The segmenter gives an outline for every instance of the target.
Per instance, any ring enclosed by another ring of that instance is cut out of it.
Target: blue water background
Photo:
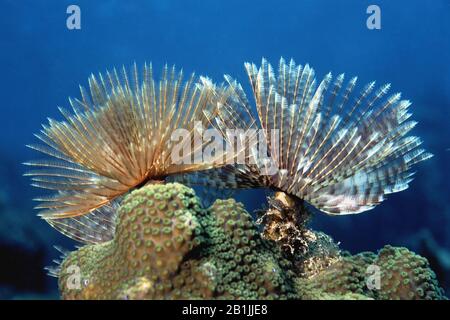
[[[245,89],[250,92],[243,65],[245,61],[259,62],[263,56],[276,65],[281,56],[312,65],[320,77],[331,71],[335,74],[344,72],[349,76],[358,75],[360,85],[375,79],[378,84],[392,83],[392,92],[402,91],[404,98],[411,100],[414,119],[420,121],[413,133],[422,137],[426,148],[436,156],[430,160],[415,167],[416,178],[407,191],[389,196],[388,200],[374,210],[357,216],[333,217],[317,214],[313,223],[315,228],[330,233],[343,248],[355,252],[378,249],[386,244],[403,245],[420,251],[423,236],[431,240],[445,253],[450,247],[450,0],[368,1],[357,0],[247,1],[166,0],[162,1],[72,1],[0,0],[0,122],[0,254],[2,267],[0,273],[0,298],[51,297],[56,296],[56,280],[44,277],[40,267],[49,264],[57,254],[51,247],[54,243],[69,247],[73,244],[54,231],[36,216],[31,199],[43,191],[30,188],[28,179],[22,176],[25,169],[20,163],[40,156],[24,146],[37,141],[33,137],[48,117],[61,119],[56,106],[68,106],[67,97],[79,97],[78,84],[86,85],[88,75],[118,66],[152,62],[156,68],[168,63],[182,67],[188,73],[206,74],[219,83],[225,73],[232,75],[244,84]],[[71,3],[81,7],[81,30],[67,30],[66,25],[66,9]],[[381,7],[381,30],[369,30],[366,26],[366,9],[372,3]],[[238,194],[249,210],[257,209],[265,199],[265,192],[251,191]],[[440,277],[445,278],[448,270],[444,268]]]

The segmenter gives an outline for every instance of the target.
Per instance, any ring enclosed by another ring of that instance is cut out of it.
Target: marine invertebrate
[[[324,251],[319,247],[310,246],[308,253],[303,260],[304,266],[300,267],[301,260],[283,253],[276,243],[261,236],[253,219],[240,203],[231,200],[218,200],[208,209],[204,209],[192,189],[177,183],[147,185],[126,195],[117,214],[117,226],[113,240],[102,243],[86,245],[66,255],[58,272],[60,293],[63,299],[249,299],[444,299],[443,293],[425,259],[403,248],[386,247],[376,253],[363,253],[353,256]],[[366,269],[370,265],[379,265],[381,272],[381,286],[379,290],[368,290]],[[78,277],[78,287],[74,281],[74,277]],[[320,260],[330,262],[321,265]],[[327,260],[328,253],[332,260]]]
[[[367,289],[366,282],[367,277],[366,272],[367,267],[373,260],[375,255],[372,253],[364,253],[353,256],[344,255],[336,262],[324,269],[304,277],[300,277],[296,279],[297,283],[297,287],[301,295],[309,299],[314,299],[315,296],[324,294],[341,295],[351,293],[370,297],[369,290]]]
[[[295,298],[293,272],[289,270],[290,262],[284,258],[274,244],[260,238],[254,221],[241,205],[232,200],[218,200],[208,209],[204,209],[192,189],[179,184],[168,183],[163,185],[148,185],[127,195],[123,201],[118,213],[116,233],[113,240],[99,244],[87,245],[68,255],[61,266],[59,281],[62,299],[180,299],[211,298]],[[70,286],[73,266],[77,266],[81,273],[81,286],[75,289]]]
[[[74,113],[59,108],[66,120],[56,121],[51,119],[36,136],[43,144],[28,146],[33,149],[50,156],[51,160],[30,161],[25,164],[34,168],[25,175],[32,176],[32,185],[55,191],[54,195],[38,198],[40,215],[54,227],[66,235],[85,243],[92,243],[110,240],[113,229],[115,205],[113,201],[131,190],[147,183],[164,180],[167,175],[211,168],[216,165],[212,162],[192,160],[196,150],[203,147],[202,143],[190,148],[194,138],[182,142],[182,146],[187,146],[185,154],[175,154],[184,161],[178,161],[172,155],[181,151],[173,147],[180,142],[170,138],[176,129],[184,129],[191,133],[196,131],[196,122],[206,126],[208,122],[206,115],[214,115],[216,107],[211,98],[212,90],[201,90],[194,74],[184,83],[182,72],[178,72],[173,68],[164,67],[160,82],[154,80],[152,66],[145,65],[142,72],[138,71],[136,65],[129,72],[124,68],[120,74],[116,70],[97,76],[92,75],[89,79],[89,93],[81,87],[81,99],[69,99]]]
[[[311,293],[316,294],[345,294],[350,293],[363,295],[372,299],[419,300],[446,299],[443,290],[437,282],[435,274],[430,268],[427,260],[405,248],[400,247],[384,246],[377,254],[366,252],[351,256],[347,254],[341,260],[311,277],[297,278],[297,287],[302,294],[307,296]],[[380,272],[379,277],[379,288],[370,288],[367,284],[369,266],[376,266]]]
[[[29,146],[55,159],[31,161],[25,164],[40,169],[30,171],[34,185],[56,191],[52,196],[38,198],[40,215],[61,232],[79,241],[90,244],[64,257],[61,269],[50,269],[51,273],[58,274],[63,298],[109,298],[279,298],[338,297],[371,298],[441,298],[443,294],[425,261],[406,250],[386,248],[377,254],[342,256],[330,237],[307,228],[309,214],[304,205],[304,200],[328,214],[359,213],[373,208],[388,194],[404,190],[412,179],[411,166],[432,156],[420,148],[420,138],[406,135],[417,123],[409,121],[408,102],[395,94],[382,101],[390,85],[381,86],[377,91],[374,83],[367,84],[359,94],[355,94],[356,77],[344,84],[344,74],[333,80],[329,74],[317,86],[313,69],[280,60],[278,76],[264,59],[259,70],[254,64],[246,64],[258,111],[258,121],[252,116],[250,104],[240,84],[226,76],[227,86],[216,86],[205,77],[198,82],[193,76],[183,84],[181,72],[165,67],[160,82],[154,81],[152,67],[144,66],[141,79],[136,67],[129,73],[124,69],[120,77],[116,71],[89,78],[90,92],[81,89],[82,100],[70,100],[73,113],[60,109],[66,121],[51,120],[36,137],[46,144]],[[161,184],[173,175],[180,175],[172,179],[215,186],[220,188],[269,187],[277,191],[268,211],[262,215],[263,233],[259,234],[256,224],[242,206],[233,200],[218,200],[208,209],[204,208],[191,190],[179,184]],[[206,147],[207,142],[194,140],[198,122],[202,128],[212,124],[231,145],[237,137],[239,147],[228,156],[235,160],[243,156],[246,162],[231,164],[216,162],[224,158],[222,150],[216,150],[208,161],[195,161],[196,155]],[[384,289],[375,293],[366,291],[364,270],[372,262],[384,267]],[[74,265],[80,268],[84,286],[76,288],[66,286],[71,275],[67,271]],[[179,128],[187,130],[188,138],[180,146],[171,135]],[[259,128],[263,131],[264,140],[254,139]],[[231,130],[242,130],[236,135],[227,134]]]
[[[340,251],[338,247],[330,237],[323,233],[315,231],[307,226],[310,221],[311,215],[302,202],[294,197],[290,197],[282,192],[276,192],[274,196],[268,198],[269,206],[266,210],[259,210],[259,216],[257,223],[262,226],[261,237],[272,241],[281,249],[284,254],[293,264],[294,271],[297,275],[308,276],[318,272],[336,261],[340,258]]]
[[[180,175],[182,182],[197,182],[222,188],[269,187],[310,203],[328,214],[359,213],[370,209],[383,200],[386,194],[404,190],[412,179],[411,166],[430,157],[430,153],[418,148],[422,141],[417,137],[405,136],[417,123],[408,120],[409,101],[400,100],[400,94],[395,94],[380,102],[389,89],[389,84],[374,91],[375,83],[368,84],[359,94],[355,94],[356,77],[344,85],[344,75],[340,75],[333,81],[329,74],[317,86],[313,69],[280,59],[278,77],[264,59],[261,68],[247,62],[246,67],[254,93],[259,122],[252,116],[251,107],[240,84],[226,76],[228,86],[216,87],[208,78],[201,78],[198,83],[193,75],[183,86],[181,72],[165,67],[160,82],[154,81],[152,67],[144,66],[141,81],[136,65],[129,74],[124,68],[121,77],[116,71],[89,78],[90,93],[81,88],[81,100],[70,99],[73,113],[59,108],[66,121],[51,120],[36,137],[45,145],[29,145],[34,149],[51,156],[52,160],[28,161],[27,165],[39,168],[26,173],[34,180],[32,185],[56,191],[53,195],[38,198],[40,215],[54,227],[66,235],[85,243],[102,242],[111,239],[114,229],[115,200],[131,190],[150,182],[159,182],[174,174]],[[209,161],[194,159],[210,141],[196,141],[197,124],[207,128],[212,122],[230,144],[235,145],[227,130],[244,130],[237,136],[239,147],[225,156],[223,150],[216,150]],[[188,138],[182,144],[183,148],[174,148],[177,143],[171,136],[179,128],[187,130]],[[245,164],[221,162],[224,158],[235,159],[245,158]],[[261,126],[265,140],[256,140],[254,131]],[[179,162],[172,157],[182,149],[183,154]]]
[[[378,252],[378,255],[373,264],[378,265],[381,271],[381,289],[378,293],[378,299],[399,299],[406,300],[415,299],[413,300],[421,299],[432,300],[445,298],[443,289],[440,287],[435,274],[430,268],[429,263],[426,258],[420,256],[410,251],[406,248],[398,248],[390,246],[386,246]]]
[[[287,197],[285,193],[281,192],[277,192],[273,197],[268,197],[269,206],[268,210],[260,210],[260,216],[257,222],[263,226],[262,236],[275,242],[288,254],[293,255],[299,250],[304,253],[306,250],[308,240],[313,237],[306,228],[310,216],[307,210],[300,210],[292,209],[303,205],[300,203],[292,203],[298,201],[296,198]]]
[[[244,164],[224,167],[214,174],[214,181],[221,180],[223,186],[236,188],[243,187],[269,187],[308,202],[325,213],[334,215],[358,213],[371,209],[382,201],[386,195],[406,189],[413,176],[409,169],[415,164],[433,156],[419,148],[421,141],[418,137],[406,135],[417,123],[409,120],[411,113],[407,110],[411,103],[407,100],[402,100],[399,92],[385,98],[391,85],[384,85],[376,89],[375,82],[368,83],[358,94],[356,87],[357,77],[352,78],[346,83],[343,73],[334,78],[328,73],[318,85],[314,70],[308,65],[296,65],[292,59],[288,64],[281,58],[277,76],[271,65],[263,58],[261,68],[249,63],[245,64],[255,99],[258,119],[253,118],[252,107],[241,85],[229,76],[225,76],[228,85],[216,89],[221,98],[219,115],[210,118],[226,138],[228,129],[239,129],[251,137],[255,135],[254,130],[261,128],[264,134],[264,141],[249,139],[246,156],[249,161]],[[267,159],[261,158],[257,150],[263,146],[267,148]]]

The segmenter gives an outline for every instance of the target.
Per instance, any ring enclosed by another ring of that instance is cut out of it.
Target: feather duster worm
[[[420,138],[407,135],[417,122],[408,120],[412,114],[407,111],[411,103],[401,99],[400,92],[388,96],[389,84],[376,88],[374,81],[360,89],[356,89],[357,77],[345,81],[344,73],[334,78],[328,73],[319,84],[315,78],[315,71],[308,65],[296,65],[292,59],[288,64],[281,58],[277,75],[264,58],[260,67],[250,63],[245,64],[256,104],[257,120],[252,116],[252,107],[241,85],[229,76],[225,76],[228,85],[216,89],[222,97],[218,116],[211,119],[227,138],[226,130],[239,128],[249,133],[261,128],[265,138],[247,146],[246,160],[250,160],[246,164],[230,165],[216,170],[185,175],[178,179],[194,183],[198,181],[224,187],[238,188],[247,187],[269,187],[308,202],[325,213],[333,215],[356,214],[373,208],[383,200],[386,195],[406,189],[414,174],[409,170],[413,165],[433,156],[418,147],[422,144]],[[263,146],[266,150],[267,159],[259,155],[257,150]]]
[[[129,73],[124,68],[120,75],[116,70],[89,79],[89,93],[81,87],[81,99],[69,99],[73,112],[59,108],[66,121],[50,120],[36,136],[43,144],[28,146],[51,157],[51,160],[27,161],[26,165],[37,168],[25,174],[32,177],[33,185],[39,187],[56,191],[52,196],[38,198],[41,216],[62,233],[81,242],[90,243],[103,242],[113,237],[116,206],[115,200],[132,189],[151,181],[162,181],[167,175],[208,169],[214,167],[214,162],[197,161],[177,163],[172,158],[175,142],[170,136],[177,129],[182,128],[190,133],[196,131],[195,122],[208,126],[208,117],[214,116],[216,107],[210,94],[214,94],[214,90],[201,89],[202,84],[198,82],[193,74],[186,82],[182,82],[182,72],[178,72],[173,68],[164,67],[160,82],[154,80],[152,67],[145,65],[141,74],[135,66]],[[194,143],[190,137],[183,143],[188,147],[189,153],[183,155],[183,160],[191,157],[198,147],[203,148],[202,144],[190,148]],[[203,83],[207,84],[209,80],[202,78]],[[207,88],[215,88],[210,83]]]

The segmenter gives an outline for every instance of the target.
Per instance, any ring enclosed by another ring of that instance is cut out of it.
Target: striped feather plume
[[[198,161],[188,164],[175,164],[171,157],[174,146],[178,141],[172,141],[171,136],[175,129],[182,128],[192,134],[196,129],[195,121],[207,126],[209,117],[214,117],[216,108],[212,102],[215,87],[203,78],[200,84],[194,75],[184,82],[182,72],[178,72],[173,68],[164,67],[160,81],[154,81],[152,66],[145,65],[141,73],[135,65],[130,72],[126,70],[109,72],[89,77],[89,92],[81,87],[81,99],[69,99],[73,112],[59,108],[65,119],[64,121],[50,120],[36,136],[42,144],[28,146],[52,158],[24,163],[34,169],[25,174],[32,177],[33,185],[54,191],[52,196],[38,198],[40,214],[49,224],[70,237],[82,242],[91,243],[102,242],[110,239],[114,231],[114,217],[117,205],[113,201],[130,190],[153,180],[162,181],[169,175],[213,168],[215,164]],[[199,144],[195,144],[189,154],[184,154],[183,159],[192,158]],[[189,139],[182,143],[192,146],[194,142]],[[201,89],[202,85],[212,90]]]
[[[278,169],[273,173],[269,173],[266,165],[261,165],[261,159],[253,158],[254,162],[242,165],[226,166],[214,171],[212,178],[204,178],[222,187],[269,187],[305,200],[322,211],[334,215],[359,213],[371,209],[385,199],[385,195],[406,189],[414,174],[408,170],[415,164],[433,156],[418,147],[422,144],[420,138],[407,135],[417,122],[408,120],[412,114],[408,112],[410,101],[402,100],[399,93],[388,95],[390,85],[377,86],[372,82],[357,90],[357,77],[346,80],[343,73],[334,78],[328,73],[319,84],[316,80],[314,70],[309,66],[296,65],[292,59],[288,64],[281,58],[277,75],[269,63],[263,58],[261,68],[249,63],[245,64],[255,99],[258,122],[251,116],[251,106],[240,84],[225,75],[227,86],[220,88],[222,98],[219,114],[211,120],[220,131],[224,132],[228,129],[240,128],[246,130],[262,128],[264,139],[257,144],[249,145],[247,154],[255,154],[255,148],[265,144],[270,162]],[[193,176],[189,175],[184,179],[197,181],[208,172],[197,172]]]

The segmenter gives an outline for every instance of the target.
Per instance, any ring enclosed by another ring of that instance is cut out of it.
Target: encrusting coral
[[[232,200],[218,200],[208,209],[204,209],[192,190],[180,184],[168,184],[166,185],[149,185],[133,192],[124,199],[118,213],[116,233],[113,240],[102,244],[88,245],[70,254],[61,265],[59,284],[63,299],[133,299],[137,298],[154,299],[242,298],[247,299],[272,298],[295,298],[294,275],[290,269],[291,263],[284,258],[276,246],[269,241],[261,239],[252,218],[241,205]],[[78,290],[71,287],[71,266],[77,266],[81,272],[81,286]]]
[[[68,255],[61,265],[59,273],[59,285],[62,299],[273,299],[438,299],[444,297],[425,259],[403,248],[384,247],[378,254],[364,253],[353,256],[333,252],[334,260],[328,264],[316,264],[314,271],[305,267],[301,273],[295,265],[302,261],[298,257],[293,261],[276,242],[262,237],[254,220],[241,204],[231,200],[218,200],[208,209],[204,209],[192,189],[177,183],[148,185],[125,196],[118,212],[114,239],[105,243],[86,245]],[[381,267],[381,289],[376,291],[369,291],[366,286],[366,268],[372,264]],[[304,258],[305,265],[315,257],[319,259],[325,252],[310,245]],[[319,238],[321,233],[310,232]]]
[[[399,247],[386,246],[377,253],[366,252],[355,255],[344,254],[340,260],[312,277],[306,278],[297,278],[297,288],[302,296],[313,299],[322,294],[344,295],[349,293],[361,295],[372,299],[393,300],[425,300],[446,299],[443,290],[437,282],[435,274],[430,268],[427,260],[405,248]],[[376,272],[379,272],[379,283],[375,282],[377,278]]]

